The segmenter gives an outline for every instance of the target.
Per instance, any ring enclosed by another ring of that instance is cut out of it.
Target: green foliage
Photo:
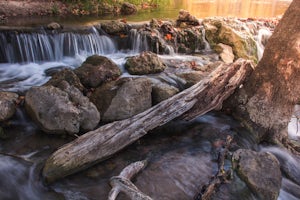
[[[59,13],[59,9],[57,5],[58,4],[53,4],[52,8],[51,9],[52,14],[54,15],[58,15]]]

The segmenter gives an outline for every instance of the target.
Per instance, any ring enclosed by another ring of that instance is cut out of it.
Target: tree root
[[[145,160],[143,161],[139,161],[131,164],[124,168],[119,175],[120,176],[113,176],[110,180],[110,184],[112,187],[108,197],[108,200],[115,200],[120,192],[123,192],[133,200],[152,200],[152,198],[148,196],[139,190],[139,189],[129,180],[147,166],[147,161]]]
[[[195,195],[194,200],[209,200],[216,189],[222,184],[227,182],[231,179],[232,175],[232,171],[230,170],[225,171],[224,167],[225,159],[227,156],[229,152],[229,148],[232,140],[233,139],[232,136],[228,135],[226,139],[225,145],[223,149],[221,150],[220,151],[218,155],[218,171],[216,174],[209,183],[208,185],[204,185],[199,193]]]

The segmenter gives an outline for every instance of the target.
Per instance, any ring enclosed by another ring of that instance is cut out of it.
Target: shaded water
[[[175,121],[153,131],[144,138],[135,143],[125,150],[119,153],[112,158],[81,173],[72,176],[56,183],[50,186],[44,186],[39,175],[42,164],[52,151],[72,138],[63,138],[55,136],[49,136],[39,132],[30,121],[22,117],[24,112],[20,111],[17,115],[11,122],[15,125],[6,127],[5,130],[9,135],[8,139],[0,142],[0,176],[1,180],[0,195],[0,199],[67,199],[71,200],[80,199],[106,199],[110,188],[108,184],[109,178],[120,173],[123,168],[130,163],[139,160],[148,159],[149,165],[134,180],[135,184],[143,191],[155,199],[192,199],[202,186],[208,183],[212,175],[216,174],[218,151],[222,148],[222,144],[227,135],[238,135],[237,129],[241,129],[240,134],[246,134],[239,125],[227,116],[213,113],[202,117],[190,122]],[[233,142],[238,146],[246,148],[254,145],[251,140],[243,139],[245,137],[236,137],[241,138]],[[128,199],[123,196],[119,199]]]

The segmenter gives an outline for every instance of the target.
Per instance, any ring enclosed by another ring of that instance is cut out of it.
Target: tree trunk
[[[233,114],[244,122],[246,126],[250,128],[256,135],[259,142],[265,139],[270,140],[277,143],[284,142],[280,141],[287,136],[285,130],[292,115],[294,106],[299,102],[300,92],[300,67],[299,63],[300,55],[300,28],[299,24],[300,20],[300,0],[294,0],[280,21],[273,34],[267,44],[263,56],[254,71],[244,85],[244,87],[231,96],[226,103],[226,107],[231,109]]]
[[[148,131],[162,125],[184,114],[185,119],[191,119],[195,117],[217,108],[221,108],[223,101],[227,98],[234,92],[235,88],[240,86],[240,85],[252,70],[253,66],[251,62],[241,59],[230,65],[222,64],[206,78],[190,88],[183,91],[182,92],[135,116],[126,120],[118,121],[105,125],[96,130],[92,131],[81,136],[72,142],[67,144],[53,153],[51,157],[46,162],[43,171],[43,175],[48,183],[86,168],[109,157],[145,135]]]

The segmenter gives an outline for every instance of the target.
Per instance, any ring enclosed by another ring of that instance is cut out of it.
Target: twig
[[[232,136],[228,135],[226,139],[225,145],[223,149],[223,150],[220,151],[218,155],[218,171],[214,177],[212,179],[208,185],[204,185],[201,190],[194,198],[194,200],[207,200],[211,199],[211,197],[216,188],[217,188],[223,183],[227,182],[230,178],[231,172],[230,170],[226,171],[224,169],[224,164],[226,156],[227,156],[232,139],[233,139]]]
[[[112,189],[109,194],[108,199],[109,200],[115,200],[120,192],[123,192],[133,200],[152,200],[152,198],[151,198],[139,190],[130,180],[130,179],[138,173],[143,169],[144,169],[147,164],[146,160],[142,161],[139,161],[131,164],[124,168],[119,175],[120,176],[115,176],[110,179],[110,184],[112,187]]]

